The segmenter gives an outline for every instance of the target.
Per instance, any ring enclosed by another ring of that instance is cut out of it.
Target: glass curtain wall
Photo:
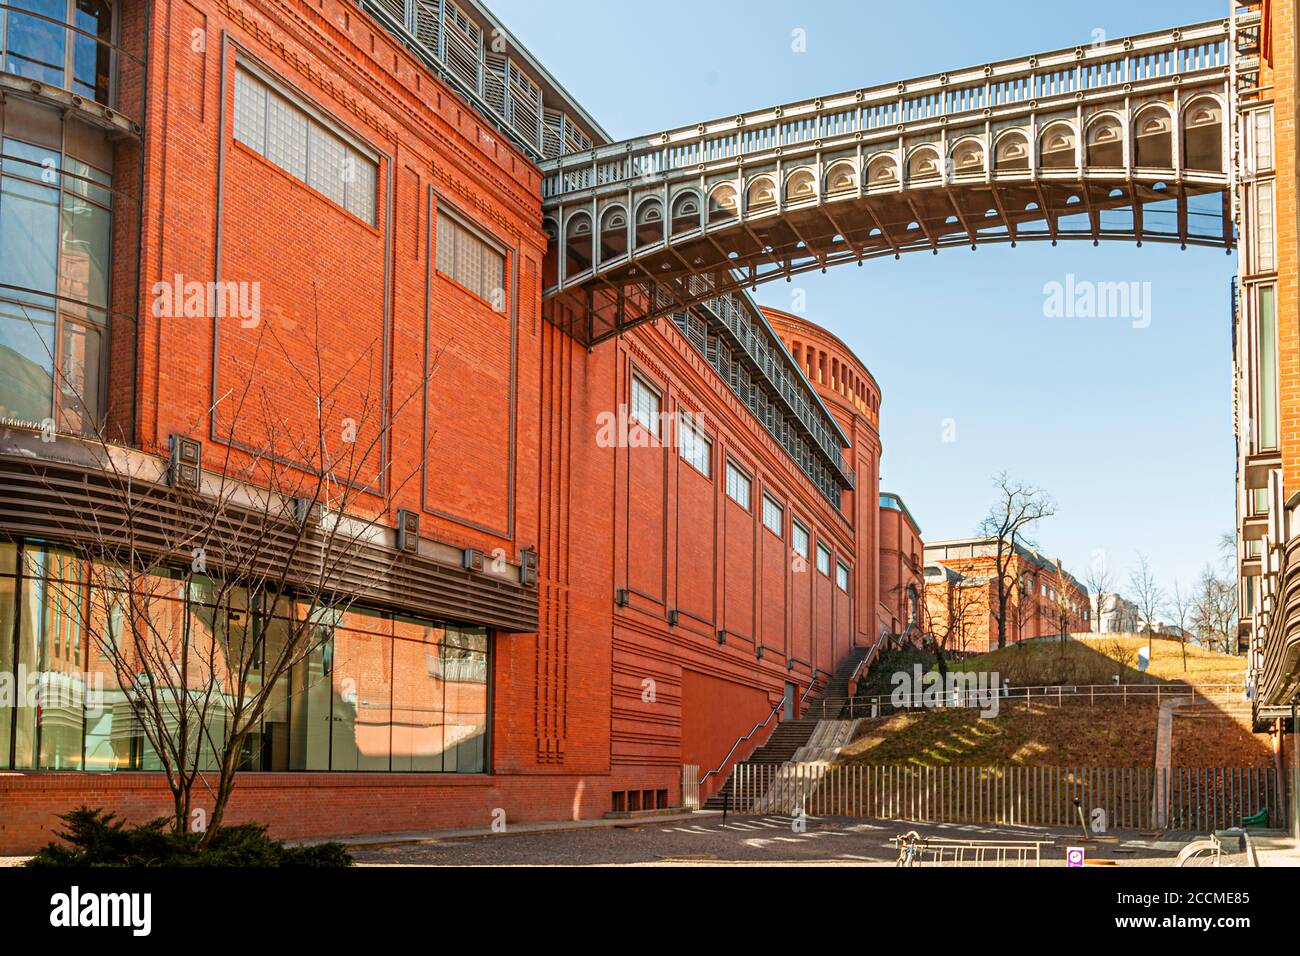
[[[223,739],[232,701],[227,661],[251,660],[246,696],[261,693],[266,672],[282,659],[302,622],[314,629],[313,651],[273,686],[262,720],[245,741],[240,767],[250,771],[485,773],[488,769],[490,641],[487,631],[361,609],[308,612],[289,598],[234,592],[218,605],[211,581],[158,576],[121,590],[122,573],[108,565],[89,568],[69,552],[40,544],[0,542],[0,677],[10,683],[0,691],[0,769],[158,771],[164,766],[131,709],[128,693],[147,679],[133,651],[140,636],[171,650],[189,646],[191,660],[206,659],[208,650],[218,648],[216,674],[192,665],[188,688],[157,684],[176,725],[188,702],[192,752],[199,751],[204,769],[217,769],[215,745]],[[225,692],[206,692],[210,680]]]

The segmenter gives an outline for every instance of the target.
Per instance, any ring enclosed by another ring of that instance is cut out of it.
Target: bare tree
[[[1145,554],[1139,552],[1137,566],[1131,571],[1129,585],[1140,616],[1141,624],[1151,636],[1149,660],[1153,658],[1156,618],[1161,612],[1165,599],[1164,591],[1158,584]]]
[[[1236,634],[1239,611],[1239,600],[1237,582],[1234,572],[1228,571],[1221,572],[1211,563],[1207,563],[1202,572],[1192,604],[1192,615],[1193,627],[1201,637],[1202,643],[1210,649],[1228,653],[1236,653]]]
[[[1017,581],[1017,552],[1019,545],[1028,543],[1028,534],[1039,521],[1055,513],[1055,505],[1042,489],[1012,479],[1004,472],[995,478],[994,483],[998,497],[980,526],[980,534],[995,541],[995,616],[997,621],[999,649],[1005,648],[1007,639],[1008,606],[1012,601]]]
[[[1101,627],[1101,615],[1104,609],[1104,602],[1107,595],[1114,593],[1114,578],[1103,555],[1098,553],[1094,558],[1090,566],[1086,582],[1086,587],[1091,594],[1096,596],[1097,602],[1096,612],[1089,610],[1091,630],[1100,633]]]
[[[74,446],[104,478],[113,507],[94,508],[83,489],[70,488],[49,470],[46,490],[88,521],[63,520],[60,537],[72,556],[48,581],[57,601],[74,610],[99,674],[118,689],[111,692],[165,775],[172,800],[175,832],[201,831],[204,846],[221,824],[241,768],[253,762],[266,716],[331,679],[328,668],[311,667],[331,651],[334,632],[356,600],[385,584],[397,554],[373,543],[417,467],[400,477],[386,464],[391,422],[425,390],[442,354],[434,355],[421,380],[385,413],[377,390],[382,353],[377,343],[357,347],[354,365],[330,370],[322,353],[317,315],[314,347],[289,349],[273,329],[260,333],[238,387],[226,393],[191,426],[193,433],[212,428],[217,461],[203,460],[188,489],[148,466],[154,461],[111,442],[103,428]],[[196,784],[206,788],[212,799],[212,816],[204,821],[194,807]],[[286,387],[295,397],[293,414],[283,406]],[[267,357],[279,359],[270,375]]]
[[[1071,625],[1075,612],[1067,585],[1068,579],[1061,562],[1058,559],[1055,563],[1055,587],[1048,592],[1047,608],[1057,628],[1060,641],[1065,642],[1071,629]]]
[[[1187,649],[1188,633],[1187,629],[1194,613],[1194,603],[1190,594],[1185,592],[1176,577],[1173,586],[1173,591],[1168,602],[1168,610],[1173,618],[1173,622],[1178,629],[1178,637],[1181,644],[1183,670],[1185,674],[1188,669]]]
[[[956,580],[944,580],[944,587],[926,587],[921,610],[921,624],[925,642],[934,650],[940,675],[945,678],[948,670],[946,658],[951,651],[965,654],[980,611],[987,613],[987,602],[983,599],[984,581],[957,576]]]

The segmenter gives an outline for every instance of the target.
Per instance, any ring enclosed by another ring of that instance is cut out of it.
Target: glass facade
[[[103,358],[109,306],[113,188],[111,149],[103,136],[38,104],[11,99],[0,113],[0,417],[71,433],[93,433],[101,419],[103,400]]]
[[[490,638],[485,629],[460,627],[362,609],[319,611],[308,621],[305,609],[288,599],[249,598],[240,591],[217,603],[210,581],[156,576],[130,588],[138,630],[166,646],[180,648],[179,635],[190,634],[191,655],[216,648],[223,652],[212,676],[192,667],[188,692],[152,677],[161,699],[180,716],[187,699],[201,699],[210,679],[223,691],[207,695],[206,733],[193,726],[191,747],[200,748],[202,769],[216,770],[219,755],[209,740],[222,741],[231,710],[229,661],[252,660],[244,698],[261,692],[263,676],[306,625],[315,638],[297,643],[314,648],[273,687],[260,720],[245,742],[241,768],[250,771],[485,773],[488,769]],[[0,689],[0,769],[158,771],[164,766],[132,711],[127,692],[147,679],[134,661],[128,594],[111,586],[122,578],[109,566],[90,569],[66,551],[30,543],[0,543],[0,673],[8,683]]]
[[[4,71],[71,91],[100,103],[109,104],[112,79],[112,47],[115,26],[112,3],[107,0],[8,0],[7,9],[0,9],[0,50]]]

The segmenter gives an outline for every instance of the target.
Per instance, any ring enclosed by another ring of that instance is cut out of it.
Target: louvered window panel
[[[506,57],[489,53],[485,56],[483,97],[492,110],[503,117],[507,117],[506,98],[506,81],[507,61]]]
[[[447,3],[444,22],[445,36],[445,63],[452,72],[473,91],[480,92],[479,77],[482,53],[482,30],[455,4]]]
[[[377,5],[395,21],[398,25],[405,26],[405,13],[403,0],[373,0]]]
[[[544,113],[544,122],[542,152],[546,159],[556,158],[562,154],[565,147],[564,114],[559,111],[547,109]]]
[[[415,0],[414,14],[415,18],[414,28],[417,39],[435,56],[440,56],[439,42],[440,38],[440,0]]]
[[[511,105],[511,124],[529,143],[539,143],[541,136],[542,106],[542,95],[539,87],[513,63],[509,63],[509,82]]]

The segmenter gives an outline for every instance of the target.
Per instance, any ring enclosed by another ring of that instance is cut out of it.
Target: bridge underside
[[[553,289],[547,301],[548,318],[590,346],[636,326],[744,288],[837,265],[914,252],[993,243],[1076,240],[1174,243],[1232,249],[1234,244],[1229,198],[1221,177],[1177,182],[1167,173],[1062,179],[999,177],[998,181],[922,186],[863,195],[819,198],[740,218],[713,209],[710,223],[682,230],[669,223],[670,239],[633,233],[634,253],[628,256],[625,235],[602,235],[599,244],[570,242],[564,250],[566,274],[589,276],[578,288]],[[547,271],[554,276],[559,264],[551,261]],[[560,254],[553,243],[552,260]]]

